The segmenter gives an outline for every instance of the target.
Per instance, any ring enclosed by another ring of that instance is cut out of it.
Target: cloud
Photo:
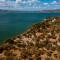
[[[57,9],[55,8],[59,9],[60,7],[60,6],[57,1],[53,1],[50,3],[42,2],[38,0],[27,0],[29,1],[23,0],[24,1],[20,0],[12,1],[10,0],[9,2],[7,1],[3,3],[0,2],[0,5],[2,8],[3,4],[5,8],[7,5],[8,9],[17,9],[17,10],[20,9],[26,10],[24,9],[28,10],[31,9],[29,10],[35,9],[36,10],[40,10],[53,9]],[[0,0],[1,1],[6,1],[4,0]],[[9,8],[12,7],[13,7],[13,8]],[[15,7],[16,8],[14,8],[14,7]]]
[[[31,0],[33,2],[38,0]]]
[[[48,5],[48,3],[43,3],[44,5]]]
[[[16,3],[18,3],[22,2],[22,0],[16,0]]]
[[[29,3],[33,2],[37,2],[39,0],[26,0],[28,1],[24,0],[16,0],[16,3],[21,3],[26,2],[24,3],[31,2]]]
[[[53,1],[53,2],[50,3],[52,4],[57,4],[57,1]]]
[[[5,0],[0,0],[0,2],[5,2]]]

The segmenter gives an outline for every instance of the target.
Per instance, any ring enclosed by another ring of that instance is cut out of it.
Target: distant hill
[[[56,9],[54,10],[42,10],[39,12],[46,13],[52,13],[50,12],[56,13],[60,12],[60,9]]]
[[[59,13],[60,11],[60,9],[52,10],[46,10],[34,11],[24,11],[12,10],[4,10],[0,9],[0,13],[31,13],[29,12],[34,13]]]

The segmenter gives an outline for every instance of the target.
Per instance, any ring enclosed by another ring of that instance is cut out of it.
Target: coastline
[[[42,22],[35,24],[29,29],[25,32],[20,35],[17,36],[11,39],[6,40],[5,43],[2,44],[0,48],[0,56],[1,58],[0,59],[4,60],[2,59],[4,58],[5,59],[9,59],[10,58],[14,60],[17,59],[17,60],[22,59],[28,59],[26,60],[30,59],[34,59],[33,60],[35,59],[37,60],[40,59],[44,59],[42,60],[46,59],[50,59],[54,60],[55,59],[56,60],[60,58],[58,56],[57,58],[52,56],[53,54],[57,54],[55,55],[60,56],[59,53],[60,41],[59,43],[60,39],[59,41],[60,37],[59,39],[60,33],[60,27],[59,29],[60,25],[60,17],[52,17],[50,18],[44,19],[43,22]],[[30,56],[31,54],[31,58]],[[49,54],[51,55],[48,55]]]

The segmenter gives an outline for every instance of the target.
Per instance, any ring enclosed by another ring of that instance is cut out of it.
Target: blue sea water
[[[26,30],[32,26],[32,24],[37,23],[41,21],[45,18],[47,17],[60,16],[60,13],[0,13],[0,43],[7,39],[17,35],[21,33],[26,31]]]

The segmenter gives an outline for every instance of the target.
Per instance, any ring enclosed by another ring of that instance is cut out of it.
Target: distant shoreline
[[[48,10],[36,10],[38,11],[30,10],[31,11],[27,10],[12,10],[4,9],[0,9],[0,14],[1,12],[6,13],[16,13],[14,12],[19,13],[60,13],[60,9]]]

